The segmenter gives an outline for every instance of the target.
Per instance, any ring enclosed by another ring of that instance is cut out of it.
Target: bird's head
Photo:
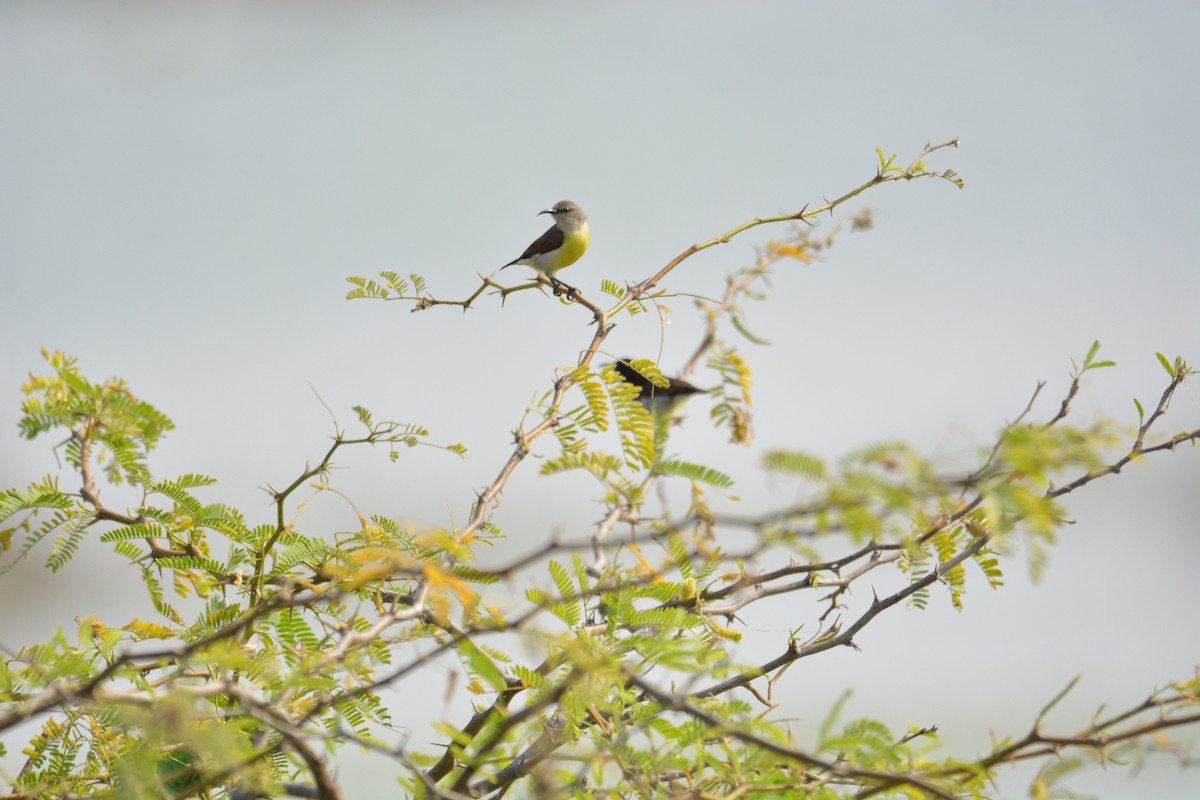
[[[587,216],[579,205],[569,200],[558,201],[552,208],[539,211],[539,215],[548,214],[554,218],[557,227],[565,231],[571,231],[579,229],[587,224]]]

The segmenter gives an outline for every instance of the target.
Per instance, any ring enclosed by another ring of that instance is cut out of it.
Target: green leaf
[[[1139,424],[1144,424],[1145,414],[1144,409],[1138,398],[1133,399],[1139,415]]]
[[[555,458],[544,461],[539,471],[543,476],[576,469],[582,469],[602,480],[607,480],[611,473],[621,470],[623,462],[619,457],[598,451],[574,453],[569,452]]]
[[[28,490],[9,489],[0,493],[0,521],[20,511],[41,508],[67,509],[73,505],[74,501],[58,489],[56,479],[48,475],[41,483],[32,483]]]
[[[735,350],[722,346],[717,346],[707,361],[707,366],[719,373],[722,382],[716,405],[710,410],[710,416],[719,427],[728,427],[730,434],[730,440],[737,444],[748,445],[753,437],[752,422],[750,413],[752,376],[748,363]]]
[[[371,413],[365,408],[355,404],[352,408],[360,422],[369,429],[373,427],[373,421]]]
[[[546,678],[536,671],[527,667],[520,665],[514,665],[512,668],[513,674],[523,682],[527,686],[534,689],[547,688],[551,686],[550,682]]]
[[[320,539],[297,536],[287,549],[278,556],[275,568],[271,573],[272,577],[285,574],[294,567],[303,562],[318,562],[324,560],[330,546]]]
[[[507,686],[507,681],[504,675],[491,658],[469,639],[464,638],[458,641],[457,647],[466,665],[471,673],[476,675],[496,691],[503,691]]]
[[[384,270],[378,272],[378,275],[386,280],[389,286],[399,294],[404,294],[407,290],[407,284],[399,276],[396,272]]]
[[[171,483],[163,482],[157,482],[152,490],[171,499],[193,519],[203,516],[203,506],[196,498],[183,489]]]
[[[578,624],[582,618],[582,611],[577,591],[565,567],[556,561],[551,560],[548,564],[548,569],[563,601],[564,621],[573,626]]]
[[[302,646],[312,650],[319,648],[320,641],[303,618],[301,612],[295,609],[285,609],[274,615],[272,619],[276,630],[283,641],[294,646]]]
[[[720,489],[729,489],[733,484],[732,478],[716,470],[692,463],[676,460],[657,463],[654,471],[659,474],[683,477],[693,481],[702,482]]]
[[[666,389],[670,387],[670,382],[652,360],[643,358],[639,358],[624,362],[631,368],[656,387]]]
[[[694,577],[694,570],[688,552],[686,544],[682,536],[676,532],[669,535],[667,541],[667,547],[680,574],[685,579]]]
[[[140,560],[144,554],[142,550],[135,545],[129,542],[119,542],[115,544],[114,549],[117,553],[124,556],[131,562],[136,562]]]
[[[578,617],[562,603],[555,600],[543,589],[532,587],[525,590],[525,596],[528,601],[542,608],[569,626],[577,623],[572,621]]]
[[[1097,362],[1093,361],[1100,348],[1100,340],[1095,340],[1084,359],[1083,364],[1083,371],[1107,367],[1115,366],[1116,362],[1108,360]]]
[[[163,485],[170,485],[182,489],[188,489],[212,485],[217,483],[217,479],[212,477],[194,473],[188,473],[168,481],[163,481]]]
[[[760,345],[770,345],[769,341],[758,336],[753,333],[747,328],[739,315],[735,314],[731,314],[730,319],[733,326],[741,335],[753,343]]]
[[[488,585],[492,585],[501,582],[501,577],[493,573],[483,572],[468,565],[461,564],[457,564],[451,569],[454,576],[464,581]]]
[[[186,746],[159,755],[155,766],[156,772],[163,784],[172,794],[181,794],[202,782],[203,774],[200,768],[201,756],[194,748]]]
[[[590,370],[585,366],[579,366],[568,374],[584,395],[591,416],[580,420],[580,424],[586,429],[603,432],[608,429],[609,421],[607,396],[602,383],[594,377]]]
[[[855,503],[846,506],[840,509],[839,520],[841,524],[856,542],[875,537],[882,531],[882,520],[866,506]]]
[[[616,421],[626,463],[632,467],[648,467],[654,462],[654,422],[649,412],[643,404],[637,400],[639,389],[624,381],[619,372],[610,365],[601,372]]]
[[[1176,376],[1176,371],[1167,358],[1160,352],[1156,352],[1156,355],[1160,363],[1173,380]]]
[[[52,571],[57,571],[67,564],[78,550],[86,532],[86,526],[80,525],[78,520],[73,520],[62,527],[63,531],[56,539],[50,554],[47,559],[46,564]]]
[[[827,468],[823,460],[815,455],[799,451],[776,450],[767,452],[763,458],[763,464],[766,469],[776,472],[783,472],[798,475],[814,480],[825,480],[827,473]]]
[[[100,541],[106,543],[127,541],[135,539],[152,538],[161,538],[166,536],[166,530],[159,525],[150,523],[139,523],[141,524],[128,525],[106,532],[100,537]]]
[[[618,299],[624,296],[625,292],[624,288],[620,286],[614,281],[610,279],[603,279],[601,285],[601,291]]]
[[[895,153],[889,157],[884,155],[884,153],[881,148],[877,147],[876,150],[879,160],[881,173],[898,169],[894,167],[893,168],[892,163],[896,157]]]
[[[223,564],[213,559],[204,558],[197,556],[169,556],[156,559],[156,565],[164,568],[182,570],[191,569],[202,570],[222,575],[226,570]]]
[[[833,729],[852,695],[852,691],[848,689],[843,691],[834,703],[819,727],[818,736],[819,748],[826,751],[829,747],[828,742],[831,738]]]
[[[347,282],[359,287],[347,293],[346,299],[385,299],[388,295],[388,290],[371,280],[357,276],[351,276],[346,278]]]
[[[1004,585],[1003,578],[1003,573],[998,560],[995,556],[994,552],[985,548],[973,556],[974,560],[986,577],[990,586],[994,589],[998,588]]]
[[[572,565],[576,581],[580,587],[581,594],[586,595],[591,592],[591,579],[588,572],[589,565],[577,554],[572,555]]]

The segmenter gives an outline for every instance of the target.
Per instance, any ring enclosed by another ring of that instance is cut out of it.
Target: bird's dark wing
[[[648,398],[654,395],[669,397],[683,396],[697,393],[701,393],[705,391],[682,379],[663,376],[668,380],[669,386],[665,388],[657,387],[629,364],[627,360],[617,360],[613,365],[623,381],[641,389],[641,397]]]
[[[535,241],[517,258],[502,267],[510,266],[528,258],[555,250],[561,247],[565,239],[564,232],[554,225]]]

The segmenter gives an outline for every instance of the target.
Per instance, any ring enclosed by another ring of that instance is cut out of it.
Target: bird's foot
[[[565,297],[566,300],[573,301],[577,299],[579,294],[577,289],[560,281],[552,276],[547,276],[551,283],[553,294],[557,297]]]

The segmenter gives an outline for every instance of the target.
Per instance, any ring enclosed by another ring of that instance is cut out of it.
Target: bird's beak
[[[553,215],[554,213],[553,209],[548,209],[540,211],[539,211],[537,215],[548,214],[549,214]]]

